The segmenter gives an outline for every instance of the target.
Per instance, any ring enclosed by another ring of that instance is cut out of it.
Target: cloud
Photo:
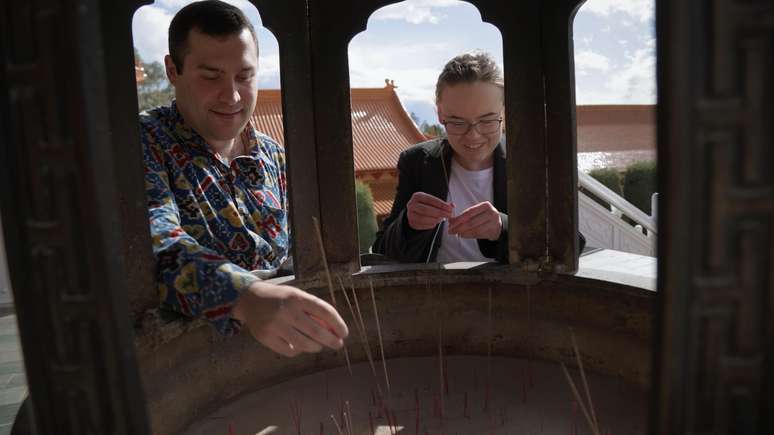
[[[279,77],[280,67],[280,60],[278,54],[271,54],[273,55],[260,56],[259,60],[258,75],[258,83],[264,85],[276,83]]]
[[[167,40],[169,25],[174,15],[183,7],[193,2],[195,0],[156,0],[154,4],[140,7],[134,16],[132,25],[134,44],[144,62],[163,62],[163,58],[168,52],[168,44]],[[260,37],[263,36],[260,18],[256,9],[248,0],[223,0],[241,9],[254,26]],[[276,46],[276,39],[271,32],[266,32],[273,40],[267,45]],[[259,42],[261,48],[266,45]]]
[[[134,44],[145,63],[159,62],[163,64],[163,58],[168,53],[167,38],[169,24],[173,15],[160,7],[154,5],[141,7],[135,14],[132,24]]]
[[[576,91],[576,100],[578,104],[652,104],[656,103],[655,54],[654,48],[647,46],[626,55],[622,66],[612,65],[601,77],[587,74],[578,74],[579,79]]]
[[[412,24],[419,24],[426,23],[437,24],[447,16],[439,13],[436,9],[458,6],[464,4],[457,0],[408,0],[403,2],[387,6],[380,9],[372,15],[372,19],[377,20],[398,20],[405,21]]]
[[[349,53],[350,75],[350,83],[352,87],[384,87],[383,79],[387,78],[394,80],[399,94],[402,100],[413,101],[420,101],[434,104],[435,83],[439,73],[447,60],[455,55],[455,47],[444,42],[420,43],[405,45],[394,43],[382,44],[372,44],[355,39],[350,46]],[[401,66],[396,66],[395,59],[401,59]]]
[[[183,7],[195,1],[196,0],[155,0],[154,5],[162,8],[173,13],[174,14]],[[256,9],[255,6],[248,0],[222,0],[239,8],[246,14]]]
[[[622,14],[627,15],[642,22],[650,20],[654,18],[655,6],[655,0],[588,0],[581,8],[582,11],[589,12],[606,17],[615,14]]]
[[[575,56],[575,65],[577,69],[584,73],[588,70],[608,71],[609,69],[610,61],[608,57],[594,52],[590,50],[585,50],[578,52]]]
[[[650,48],[643,48],[635,51],[633,55],[627,56],[628,63],[621,71],[617,71],[610,80],[608,87],[621,95],[625,100],[636,102],[640,101],[655,102],[655,86],[656,82],[655,75],[655,67],[656,63],[654,50]]]

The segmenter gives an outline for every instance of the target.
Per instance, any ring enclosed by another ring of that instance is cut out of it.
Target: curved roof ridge
[[[378,88],[351,88],[353,154],[355,161],[355,169],[363,171],[392,170],[396,168],[398,157],[401,152],[412,145],[427,140],[407,113],[395,90],[395,86],[389,83],[385,86]],[[284,134],[282,122],[281,89],[259,89],[257,102],[253,117],[256,127],[284,145]]]

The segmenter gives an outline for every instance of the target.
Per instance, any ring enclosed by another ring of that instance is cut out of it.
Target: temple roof
[[[389,84],[383,88],[352,88],[351,93],[355,171],[366,171],[393,170],[396,166],[399,154],[409,146],[426,140],[403,107],[392,85]],[[258,129],[284,145],[284,133],[282,123],[282,111],[280,89],[259,90],[257,103],[253,118]]]

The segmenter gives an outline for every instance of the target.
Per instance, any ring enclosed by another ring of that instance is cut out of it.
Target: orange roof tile
[[[369,183],[369,187],[371,191],[374,202],[374,210],[377,216],[390,214],[391,209],[396,190],[397,179],[396,178],[391,181],[387,180],[374,183]]]
[[[655,105],[579,105],[576,112],[577,120],[577,152],[586,152],[634,150],[656,150],[656,130],[655,123],[656,109]]]
[[[383,88],[355,88],[351,90],[355,171],[395,169],[399,154],[409,146],[426,140],[404,109],[393,87],[388,85]],[[272,90],[259,90],[257,103],[253,118],[259,131],[264,132],[284,145],[284,134],[282,122],[281,90]]]
[[[376,216],[387,216],[391,211],[392,206],[394,197],[389,199],[379,200],[374,200],[373,204],[374,206],[374,212]]]
[[[356,171],[394,170],[400,153],[408,147],[425,139],[404,109],[393,87],[389,85],[382,88],[356,88],[351,90],[353,121],[354,158]],[[656,144],[655,117],[656,105],[578,105],[577,110],[577,152],[636,150],[655,150]],[[258,129],[284,144],[280,90],[259,90],[254,119]]]

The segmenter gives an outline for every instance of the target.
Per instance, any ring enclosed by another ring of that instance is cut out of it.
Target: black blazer
[[[385,219],[382,229],[377,233],[372,252],[383,254],[397,261],[423,263],[429,258],[431,262],[435,261],[441,243],[444,221],[433,229],[421,231],[414,230],[408,225],[406,207],[407,203],[415,192],[424,192],[445,200],[448,193],[448,179],[452,155],[452,148],[445,139],[438,138],[415,145],[400,154],[398,165],[398,186],[390,215]],[[494,151],[493,180],[493,204],[500,213],[503,224],[503,230],[498,240],[494,241],[478,239],[479,248],[484,256],[503,262],[508,262],[508,217],[507,212],[505,135]]]

